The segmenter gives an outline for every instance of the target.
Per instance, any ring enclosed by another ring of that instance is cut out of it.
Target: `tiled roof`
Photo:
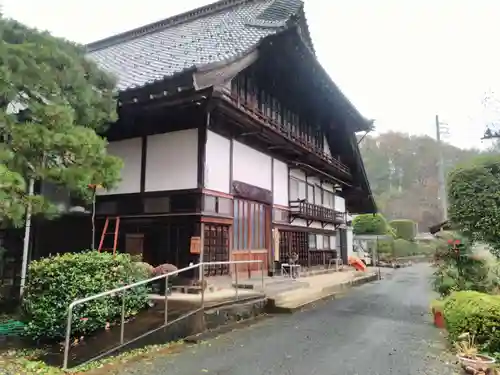
[[[149,25],[87,45],[88,55],[104,69],[118,77],[118,90],[125,90],[143,86],[189,69],[236,58],[254,48],[263,38],[286,28],[291,17],[302,13],[303,0],[225,0]]]

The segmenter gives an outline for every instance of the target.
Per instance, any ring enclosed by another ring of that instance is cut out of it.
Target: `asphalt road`
[[[431,318],[427,311],[432,297],[429,287],[428,277],[431,272],[429,265],[418,264],[411,267],[390,271],[383,280],[353,289],[343,298],[321,303],[312,309],[290,315],[270,318],[248,328],[231,332],[209,342],[194,346],[181,353],[137,363],[122,371],[120,375],[297,375],[386,375],[390,374],[411,375],[442,375],[455,374],[457,370],[445,362],[451,358],[444,354],[439,331],[431,325]]]

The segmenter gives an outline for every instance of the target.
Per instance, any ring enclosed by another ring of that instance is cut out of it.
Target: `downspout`
[[[32,206],[29,201],[26,210],[26,219],[24,232],[23,247],[22,264],[20,286],[20,296],[22,299],[26,280],[30,243],[31,232],[32,212]],[[30,200],[34,193],[34,186],[35,182],[33,178],[30,178],[28,188],[28,197]]]

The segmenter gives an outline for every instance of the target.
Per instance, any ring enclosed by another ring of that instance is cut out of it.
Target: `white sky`
[[[498,45],[500,34],[500,0],[305,0],[307,17],[315,47],[320,61],[334,80],[364,116],[375,119],[378,132],[390,130],[435,135],[434,118],[436,113],[449,125],[451,133],[449,142],[461,147],[481,146],[480,140],[486,119],[492,116],[482,105],[485,93],[493,91],[500,95],[500,49]],[[79,42],[85,43],[171,16],[211,2],[206,0],[161,1],[157,0],[125,1],[121,0],[0,0],[5,15],[37,28],[49,30],[55,35]]]

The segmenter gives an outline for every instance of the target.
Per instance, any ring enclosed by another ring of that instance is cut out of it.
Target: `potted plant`
[[[444,329],[445,327],[445,322],[443,313],[444,305],[445,300],[434,300],[431,304],[431,309],[433,316],[434,320],[434,324],[437,328]]]
[[[465,333],[459,336],[459,341],[455,342],[455,346],[457,353],[457,357],[460,363],[466,372],[473,374],[477,374],[482,372],[486,373],[489,368],[493,366],[495,362],[494,358],[484,354],[479,354],[474,335],[470,335],[469,333]]]

